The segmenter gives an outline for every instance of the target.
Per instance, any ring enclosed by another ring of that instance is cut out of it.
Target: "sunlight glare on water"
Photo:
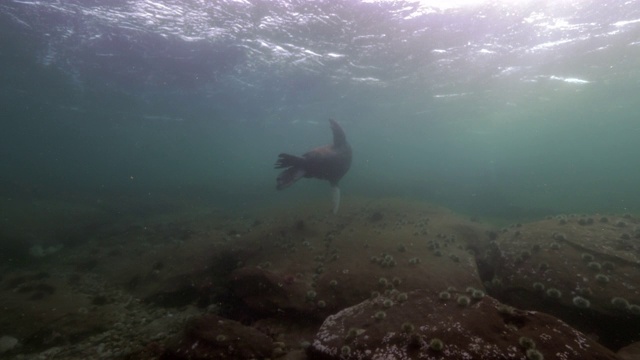
[[[499,5],[507,7],[514,7],[527,5],[533,3],[540,3],[539,1],[527,0],[419,0],[416,2],[423,6],[441,9],[463,8],[467,7],[468,8],[487,5]],[[365,0],[362,2],[387,2],[392,0]],[[556,4],[561,3],[567,3],[571,0],[563,0],[559,1],[555,1]],[[572,2],[576,4],[576,1]]]

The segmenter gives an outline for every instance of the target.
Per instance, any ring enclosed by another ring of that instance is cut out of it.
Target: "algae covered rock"
[[[407,294],[407,299],[388,307],[384,304],[389,298],[375,298],[343,310],[327,318],[321,327],[307,352],[310,359],[504,359],[617,359],[613,353],[558,319],[539,312],[518,310],[503,304],[488,296],[475,297],[459,292],[450,292],[450,297],[443,299],[440,295],[429,291],[417,290]]]
[[[635,226],[633,219],[574,216],[560,216],[504,230],[480,260],[485,266],[484,274],[493,274],[484,281],[489,293],[504,302],[522,308],[543,311],[558,317],[584,332],[588,333],[610,348],[618,348],[636,340],[633,336],[640,330],[640,290],[635,284],[640,276],[639,251],[627,232]]]
[[[252,312],[261,316],[275,314],[312,318],[319,323],[331,314],[385,292],[406,292],[418,289],[427,289],[437,292],[450,286],[483,288],[472,249],[478,242],[488,241],[485,228],[480,224],[465,220],[443,209],[424,207],[402,212],[389,205],[377,205],[370,208],[353,210],[348,207],[342,210],[346,217],[328,217],[314,213],[299,213],[297,220],[276,221],[277,226],[264,226],[232,244],[241,265],[231,273],[229,287],[237,298]]]

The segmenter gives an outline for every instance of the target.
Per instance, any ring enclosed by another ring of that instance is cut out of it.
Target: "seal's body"
[[[286,168],[286,170],[282,171],[277,178],[277,189],[281,190],[290,186],[302,177],[309,178],[315,178],[329,181],[333,190],[334,214],[338,211],[340,200],[340,191],[338,184],[341,178],[346,174],[350,167],[352,156],[352,150],[346,139],[345,133],[339,124],[331,118],[330,123],[333,134],[333,143],[313,149],[307,152],[300,157],[284,153],[278,154],[278,159],[275,165],[276,169]]]

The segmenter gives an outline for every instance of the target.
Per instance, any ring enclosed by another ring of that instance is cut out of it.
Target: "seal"
[[[315,178],[329,181],[332,188],[333,214],[337,213],[340,205],[340,189],[338,184],[341,179],[348,171],[350,167],[352,158],[352,151],[342,127],[333,119],[329,119],[330,124],[333,135],[333,143],[312,149],[301,156],[296,156],[284,153],[279,154],[274,167],[277,169],[286,169],[277,176],[277,190],[282,190],[292,185],[298,180],[302,178]]]

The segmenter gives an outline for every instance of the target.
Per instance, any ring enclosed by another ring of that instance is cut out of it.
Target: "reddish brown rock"
[[[532,340],[535,348],[547,359],[617,359],[613,353],[556,318],[539,312],[515,310],[487,296],[474,300],[467,306],[460,305],[456,299],[459,294],[454,294],[451,300],[442,300],[431,291],[418,290],[409,293],[407,301],[395,303],[387,309],[384,303],[387,299],[383,297],[367,301],[341,311],[325,320],[308,351],[309,359],[416,359],[420,358],[435,359],[526,359],[527,350],[524,338]],[[442,348],[437,350],[434,338],[440,340]],[[378,315],[382,310],[386,313],[385,317]]]

